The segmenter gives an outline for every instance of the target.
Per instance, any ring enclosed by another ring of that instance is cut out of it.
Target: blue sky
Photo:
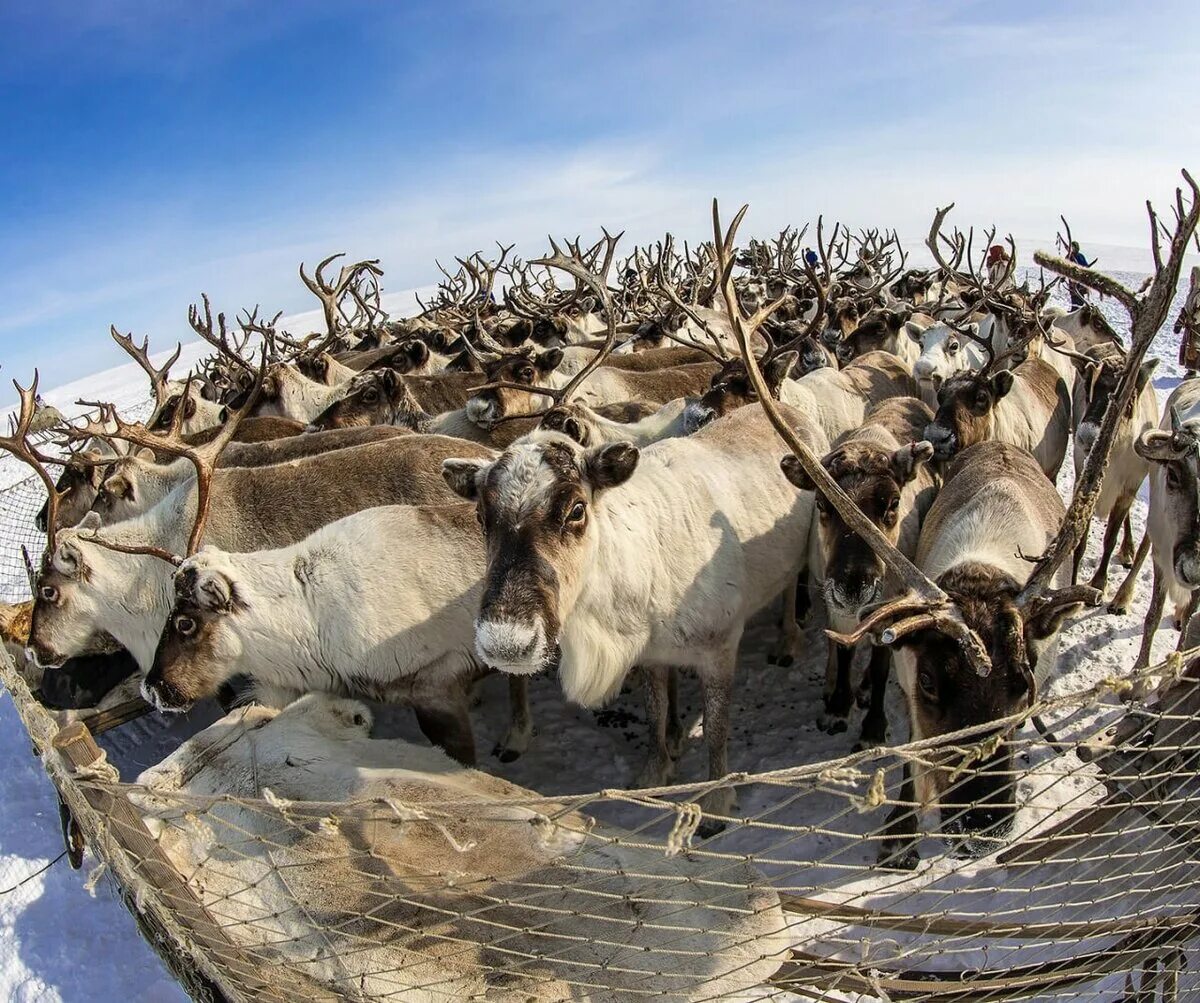
[[[410,288],[435,279],[433,259],[513,240],[535,252],[546,233],[590,233],[603,223],[643,240],[671,227],[679,235],[703,235],[709,197],[753,205],[747,228],[762,232],[824,213],[858,225],[888,225],[919,239],[936,205],[957,199],[961,222],[996,223],[1020,237],[1051,237],[1061,210],[1086,241],[1143,246],[1145,197],[1167,198],[1181,165],[1200,172],[1200,3],[878,3],[442,3],[44,2],[0,6],[0,360],[7,375],[25,376],[36,363],[49,387],[123,360],[105,334],[110,322],[164,347],[188,335],[186,308],[204,290],[225,310],[260,302],[270,312],[311,307],[295,266],[336,250],[383,258],[388,289]]]

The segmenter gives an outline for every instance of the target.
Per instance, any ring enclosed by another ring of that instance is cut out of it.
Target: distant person
[[[813,249],[809,248],[804,251],[804,259],[809,266],[815,269],[819,261],[819,257]]]
[[[1083,306],[1087,298],[1087,288],[1078,283],[1068,282],[1068,288],[1071,310],[1076,310]],[[1067,260],[1084,268],[1092,268],[1098,259],[1093,259],[1090,263],[1081,251],[1078,241],[1072,240],[1068,248]]]
[[[1010,266],[1010,258],[1007,250],[1003,245],[995,244],[989,247],[986,259],[986,266],[989,276],[989,280],[995,285],[1006,275]]]

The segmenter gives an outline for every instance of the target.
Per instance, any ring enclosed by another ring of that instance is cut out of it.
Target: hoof
[[[919,862],[919,854],[914,843],[907,841],[886,840],[882,845],[876,862],[879,867],[890,870],[907,871],[912,871],[917,869]]]
[[[869,735],[864,731],[860,736],[859,740],[853,745],[852,752],[861,752],[869,749],[878,748],[884,746],[886,742],[886,733],[883,735]]]
[[[1114,600],[1106,605],[1106,609],[1109,614],[1118,615],[1126,615],[1128,612],[1128,604]]]
[[[492,751],[492,755],[502,763],[510,763],[520,758],[521,753],[519,751],[504,747],[499,744],[497,744]]]
[[[817,725],[820,730],[830,735],[835,735],[847,731],[848,727],[847,719],[827,714],[821,716],[818,720]]]

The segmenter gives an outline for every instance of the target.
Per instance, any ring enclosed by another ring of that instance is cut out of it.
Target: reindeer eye
[[[174,622],[175,628],[178,634],[183,637],[190,637],[196,632],[196,622],[192,617],[181,615],[175,618]]]
[[[532,382],[534,378],[534,373],[531,367],[525,367],[520,370],[517,377],[523,382]]]
[[[379,392],[376,388],[372,387],[365,390],[363,394],[363,400],[367,403],[373,403],[377,401],[379,396]]]
[[[958,352],[959,348],[959,343],[955,340],[951,339],[947,341],[946,349],[949,354],[954,354]]]
[[[44,585],[39,588],[39,596],[47,602],[53,603],[58,601],[59,595],[59,590],[54,585]]]
[[[923,695],[932,700],[937,699],[937,685],[936,680],[932,672],[928,670],[922,670],[918,676],[918,684]]]
[[[586,513],[586,507],[584,501],[577,501],[568,512],[566,522],[577,524],[582,522]]]

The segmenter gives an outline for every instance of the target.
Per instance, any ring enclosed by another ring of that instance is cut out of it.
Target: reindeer
[[[1090,585],[1103,594],[1107,584],[1108,567],[1122,529],[1125,533],[1124,548],[1128,550],[1127,565],[1134,559],[1129,511],[1150,470],[1150,463],[1137,452],[1136,443],[1144,433],[1155,428],[1159,418],[1157,398],[1150,380],[1159,360],[1151,359],[1143,363],[1138,372],[1135,397],[1120,422],[1110,461],[1104,475],[1094,515],[1107,521],[1101,554]],[[1078,358],[1080,370],[1076,395],[1080,419],[1074,434],[1074,461],[1076,471],[1083,469],[1087,454],[1098,436],[1102,420],[1124,370],[1124,354],[1111,349],[1094,348]],[[1073,578],[1075,582],[1086,547],[1084,538],[1074,555]]]
[[[934,448],[920,438],[933,413],[915,397],[891,398],[872,408],[862,426],[840,437],[821,461],[825,469],[861,511],[906,558],[914,557],[921,525],[938,491],[938,479],[927,466]],[[792,456],[784,456],[783,473],[802,491],[815,491],[819,537],[824,569],[824,595],[830,626],[838,632],[849,632],[856,626],[863,611],[874,603],[895,596],[895,582],[888,582],[886,566],[865,541],[856,535]],[[853,699],[850,676],[852,649],[829,642],[822,728],[832,734],[844,731]],[[884,703],[890,660],[887,648],[875,648],[867,675],[870,681],[870,706],[863,723],[859,746],[883,744],[887,725]]]
[[[635,664],[645,670],[647,710],[654,729],[652,755],[636,781],[644,787],[664,784],[675,770],[666,714],[667,675],[672,666],[691,666],[703,684],[710,778],[717,779],[727,773],[728,706],[738,646],[746,619],[784,592],[804,566],[812,515],[812,497],[796,493],[779,472],[769,431],[760,413],[745,408],[687,438],[668,439],[641,450],[625,442],[585,449],[559,432],[539,431],[510,447],[495,461],[446,460],[443,470],[454,491],[476,504],[487,545],[487,570],[475,633],[476,650],[484,662],[514,675],[543,670],[559,650],[559,677],[568,700],[593,707],[610,700]],[[596,275],[557,250],[551,262],[589,284],[604,303],[613,335],[611,300],[604,274]],[[722,786],[704,795],[705,811],[720,818],[733,808],[733,790]],[[818,450],[827,442],[816,424],[789,410],[788,418]],[[770,313],[770,305],[745,322],[732,306],[727,311],[734,330],[754,332]],[[728,279],[723,291],[727,304],[735,294]],[[732,231],[723,246],[732,249]]]
[[[237,675],[247,675],[270,692],[299,694],[314,691],[413,704],[422,732],[462,763],[474,764],[475,754],[466,691],[479,670],[472,651],[473,621],[482,588],[484,556],[479,530],[468,505],[444,506],[396,505],[366,509],[330,523],[292,546],[241,554],[207,547],[182,563],[174,578],[174,602],[142,688],[145,698],[161,710],[181,712]],[[350,596],[356,613],[345,616]]]
[[[938,407],[934,419],[926,429],[925,438],[932,444],[939,459],[944,461],[972,445],[992,438],[1031,451],[1051,481],[1055,480],[1064,459],[1071,426],[1071,400],[1064,382],[1055,368],[1040,358],[1030,358],[1014,370],[996,369],[990,362],[978,373],[960,373],[944,383],[938,391]]]
[[[873,352],[856,359],[843,369],[820,368],[795,381],[786,377],[796,359],[793,352],[765,356],[762,365],[772,395],[815,420],[829,441],[862,424],[869,406],[891,397],[916,395],[916,385],[902,361],[886,352]],[[713,378],[710,387],[688,410],[688,427],[695,429],[756,399],[743,360],[736,359],[728,361]]]
[[[1152,645],[1167,598],[1174,604],[1174,624],[1181,633],[1181,646],[1200,591],[1200,379],[1185,380],[1170,393],[1159,428],[1141,432],[1134,445],[1137,455],[1150,464],[1150,496],[1146,535],[1151,544],[1154,574],[1152,592],[1135,669],[1148,667]]]
[[[184,457],[160,464],[151,449],[139,449],[111,462],[91,507],[108,524],[131,518],[148,510],[194,476],[193,465]],[[408,430],[389,426],[373,426],[362,428],[349,428],[257,443],[230,442],[217,458],[216,467],[260,468],[290,462],[332,451],[381,441],[408,434]]]

